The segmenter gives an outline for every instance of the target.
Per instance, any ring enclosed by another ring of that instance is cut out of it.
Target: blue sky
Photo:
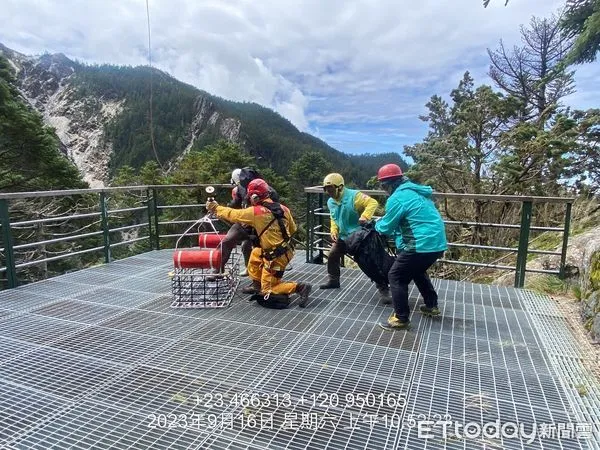
[[[532,15],[547,17],[564,5],[565,0],[512,0],[506,8],[503,0],[493,0],[489,8],[483,9],[481,0],[316,0],[293,1],[287,0],[149,0],[153,64],[179,79],[219,96],[238,101],[253,101],[276,110],[300,129],[323,139],[335,148],[350,153],[401,151],[404,145],[420,142],[428,128],[417,117],[425,112],[425,104],[434,93],[446,96],[456,86],[465,70],[469,70],[477,83],[489,83],[487,48],[495,48],[501,38],[508,47],[519,43],[519,25],[528,23]],[[133,65],[148,64],[148,38],[145,0],[3,0],[0,16],[0,42],[25,54],[53,53],[60,52],[80,61]],[[564,101],[571,106],[585,108],[600,105],[600,62],[577,67],[577,92]]]

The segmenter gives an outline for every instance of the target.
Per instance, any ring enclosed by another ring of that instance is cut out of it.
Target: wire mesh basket
[[[171,275],[173,301],[170,306],[174,308],[224,308],[230,306],[232,300],[239,283],[240,262],[241,254],[237,248],[233,249],[223,271],[220,271],[221,261],[221,254],[220,243],[226,235],[219,234],[214,225],[215,219],[207,215],[195,223],[178,239],[173,257],[174,270]],[[197,224],[199,248],[179,249],[179,241]],[[207,232],[202,232],[201,229],[207,226],[211,229]]]

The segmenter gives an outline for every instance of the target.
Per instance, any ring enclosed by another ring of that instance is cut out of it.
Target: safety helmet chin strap
[[[343,183],[342,185],[335,186],[335,197],[334,195],[335,200],[340,200],[343,192],[344,187]]]

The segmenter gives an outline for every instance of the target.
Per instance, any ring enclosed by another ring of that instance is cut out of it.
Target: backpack
[[[385,238],[372,228],[362,227],[353,233],[344,241],[346,245],[347,254],[351,256],[367,277],[377,284],[385,285],[389,284],[388,273],[394,262],[394,258],[389,251],[389,247]]]
[[[250,301],[256,301],[260,306],[265,307],[271,309],[285,309],[289,307],[290,303],[290,299],[289,295],[283,294],[275,294],[271,293],[265,300],[265,295],[261,294],[253,294],[250,299]]]

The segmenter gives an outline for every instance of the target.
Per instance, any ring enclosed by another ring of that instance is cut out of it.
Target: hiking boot
[[[423,315],[433,317],[433,316],[437,316],[441,313],[438,307],[428,307],[425,305],[420,306],[420,311]]]
[[[379,298],[382,303],[382,304],[387,305],[392,303],[391,296],[390,297],[389,287],[386,285],[377,285],[377,287],[379,294]]]
[[[241,292],[245,294],[256,294],[260,293],[261,289],[261,285],[260,281],[256,280],[252,280],[251,284],[243,288],[242,288]]]
[[[388,318],[387,322],[379,323],[379,326],[385,330],[408,330],[410,327],[410,321],[402,321],[398,318],[394,312]]]
[[[340,288],[340,282],[339,278],[332,278],[330,277],[326,283],[319,286],[320,289],[336,289]]]
[[[298,283],[295,291],[300,297],[300,301],[299,306],[303,308],[306,307],[309,299],[309,295],[312,289],[311,285],[307,283]]]

